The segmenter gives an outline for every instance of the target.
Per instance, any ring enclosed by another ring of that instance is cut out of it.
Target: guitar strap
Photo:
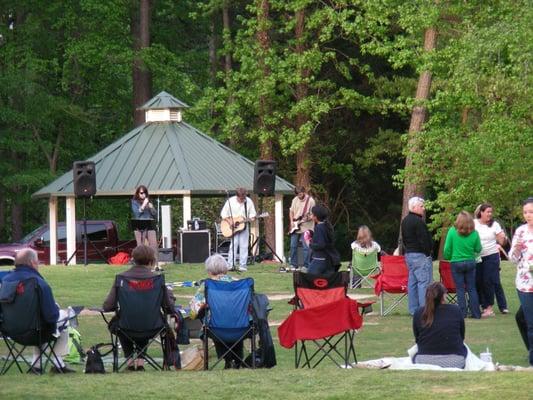
[[[302,213],[300,217],[300,219],[303,219],[303,216],[307,214],[307,207],[309,202],[310,196],[311,195],[307,195],[307,198],[305,203],[304,206]]]
[[[245,198],[244,206],[245,210],[245,217],[246,221],[248,221],[248,217],[247,202],[248,198],[246,196]],[[246,223],[249,227],[249,222],[247,222]]]

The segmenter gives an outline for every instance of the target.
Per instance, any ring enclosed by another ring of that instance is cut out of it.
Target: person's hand
[[[150,202],[148,202],[148,207],[152,209],[154,208],[153,204]]]
[[[149,202],[148,198],[145,198],[143,201],[141,208],[144,210],[149,204]]]

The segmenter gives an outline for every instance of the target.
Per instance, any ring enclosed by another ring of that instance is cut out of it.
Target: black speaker
[[[254,193],[259,195],[270,196],[274,195],[275,189],[276,167],[276,161],[270,160],[258,160],[255,162],[254,175],[254,185],[253,189]]]
[[[96,182],[95,163],[91,161],[76,161],[73,165],[73,179],[74,193],[76,197],[90,197],[96,194]]]
[[[196,231],[179,231],[177,238],[177,259],[182,263],[203,263],[210,255],[210,230],[198,230]]]

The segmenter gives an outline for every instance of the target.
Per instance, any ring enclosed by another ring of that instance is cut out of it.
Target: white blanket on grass
[[[495,365],[491,362],[486,362],[482,360],[473,353],[466,344],[467,352],[464,369],[454,368],[443,368],[438,366],[426,364],[414,364],[412,361],[412,357],[419,351],[416,344],[407,351],[409,357],[389,357],[378,359],[359,362],[356,367],[369,368],[408,370],[424,370],[447,371],[495,371]]]

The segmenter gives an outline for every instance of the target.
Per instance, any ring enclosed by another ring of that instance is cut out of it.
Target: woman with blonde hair
[[[380,245],[376,242],[373,239],[371,230],[365,225],[361,225],[358,229],[357,237],[355,241],[351,243],[351,248],[356,251],[360,253],[367,254],[374,252],[380,253],[381,249]]]
[[[467,312],[465,296],[465,288],[469,298],[469,306],[472,318],[478,319],[481,317],[475,281],[476,265],[476,259],[481,250],[481,243],[479,235],[475,228],[474,222],[472,217],[467,211],[461,211],[457,216],[454,226],[448,232],[444,247],[444,259],[451,261],[451,271],[456,286],[458,303],[460,309],[464,318],[467,316]]]

